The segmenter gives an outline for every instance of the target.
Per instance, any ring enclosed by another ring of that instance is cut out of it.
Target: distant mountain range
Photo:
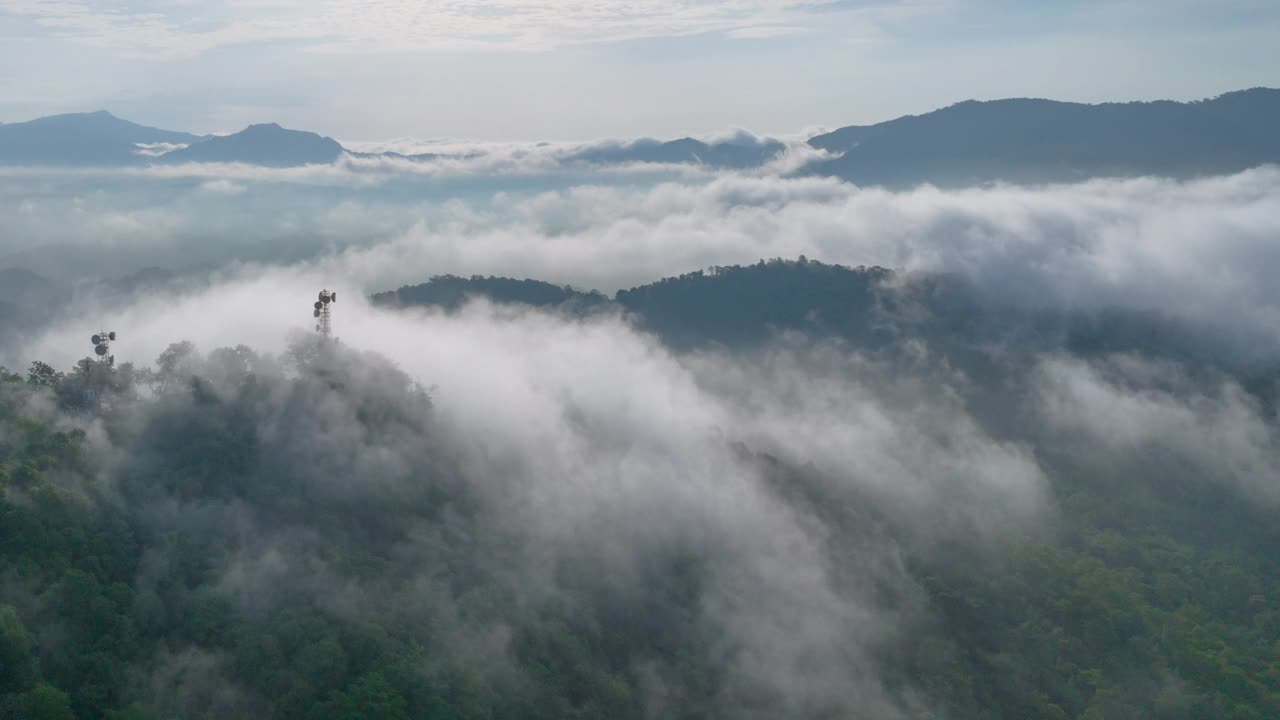
[[[234,162],[267,166],[293,166],[334,163],[346,150],[335,140],[314,133],[284,129],[276,123],[252,125],[237,133],[225,136],[216,136],[161,156],[163,162]]]
[[[1182,177],[1230,173],[1280,160],[1280,89],[1255,88],[1188,103],[1165,101],[1089,105],[1037,99],[966,101],[919,116],[907,116],[869,126],[848,126],[810,139],[808,143],[831,157],[807,165],[801,173],[836,176],[859,184],[901,187],[925,183],[950,186],[992,182],[1061,182],[1088,178],[1151,175]],[[441,156],[351,152],[332,138],[262,123],[226,136],[201,136],[138,125],[101,111],[48,117],[0,126],[0,164],[105,166],[199,162],[233,162],[276,167],[332,163],[345,155],[430,161]],[[694,164],[717,168],[746,169],[760,166],[777,157],[786,147],[774,139],[738,138],[713,142],[684,138],[668,141],[650,139],[585,146],[562,156],[562,162],[598,165],[633,163]]]
[[[143,126],[116,117],[104,111],[88,113],[66,114],[0,126],[0,164],[23,165],[117,165],[148,161],[146,153],[153,145],[160,148],[188,145],[204,141],[207,137]]]
[[[1280,89],[1257,88],[1225,94],[1209,100],[1185,103],[1166,101],[1090,105],[1034,99],[1013,99],[984,102],[968,101],[919,116],[908,116],[870,126],[850,126],[810,139],[810,145],[839,155],[833,159],[809,167],[808,172],[838,176],[859,184],[905,186],[928,182],[941,185],[963,185],[1000,180],[1015,182],[1073,181],[1090,177],[1153,175],[1176,177],[1231,173],[1280,160]]]
[[[21,123],[0,125],[0,165],[60,165],[105,166],[211,162],[238,163],[276,167],[289,167],[332,163],[345,155],[362,158],[382,158],[427,161],[443,157],[438,154],[404,155],[396,152],[370,153],[350,151],[333,139],[310,132],[288,129],[274,123],[256,124],[230,135],[202,136],[147,127],[123,120],[105,111],[44,117]],[[648,139],[591,146],[565,154],[565,162],[586,164],[675,163],[700,164],[720,168],[745,168],[759,166],[783,150],[783,144],[775,140],[745,142],[737,140],[708,143],[688,137],[666,142]]]
[[[782,142],[770,139],[708,143],[688,137],[666,142],[650,139],[643,139],[625,144],[596,146],[571,154],[568,159],[600,164],[614,164],[639,162],[677,164],[697,164],[723,168],[743,169],[760,166],[777,156],[786,147]]]

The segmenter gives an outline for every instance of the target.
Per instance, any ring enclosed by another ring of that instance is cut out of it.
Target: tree
[[[32,644],[30,636],[14,608],[8,605],[0,606],[0,694],[25,691],[35,679],[34,661],[31,654]]]
[[[162,385],[167,387],[178,381],[180,375],[187,374],[196,358],[196,348],[190,341],[182,341],[171,345],[157,357],[156,364],[158,369],[156,374]]]
[[[27,382],[33,385],[48,387],[55,387],[61,383],[65,377],[63,373],[57,371],[50,365],[41,361],[33,361],[31,368],[28,371]]]
[[[408,720],[408,709],[406,699],[378,672],[370,672],[360,677],[338,700],[339,710],[334,720]]]
[[[72,708],[70,697],[64,692],[46,684],[40,684],[17,699],[16,708],[17,713],[15,717],[24,720],[77,720]]]

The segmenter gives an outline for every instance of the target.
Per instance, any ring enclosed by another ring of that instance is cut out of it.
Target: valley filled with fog
[[[803,171],[834,156],[802,142],[780,141],[779,155],[758,167],[596,160],[580,148],[514,143],[455,147],[436,160],[348,155],[331,164],[279,167],[211,162],[110,167],[0,166],[0,346],[5,548],[0,634],[19,661],[3,692],[59,687],[80,717],[466,717],[1265,718],[1278,711],[1280,432],[1275,419],[1280,363],[1280,171],[1274,165],[1202,177],[1116,177],[1052,183],[882,188]],[[311,307],[320,288],[335,290],[332,343],[316,336]],[[101,329],[115,330],[114,367],[85,362]],[[347,146],[365,152],[433,152],[406,142]],[[765,142],[740,132],[726,142]]]
[[[1187,181],[1154,178],[1102,179],[1073,184],[1022,186],[1001,184],[956,190],[863,188],[828,177],[799,177],[762,170],[730,172],[689,165],[563,166],[526,147],[462,169],[445,162],[358,161],[290,168],[208,164],[130,169],[0,168],[0,208],[7,220],[0,267],[33,273],[26,286],[42,300],[40,310],[80,323],[77,304],[103,298],[117,316],[157,293],[138,292],[149,287],[188,299],[217,285],[242,286],[276,276],[348,288],[351,298],[449,274],[529,278],[611,293],[690,271],[778,257],[963,277],[989,301],[1023,309],[1122,307],[1249,331],[1248,345],[1273,346],[1275,298],[1269,287],[1278,256],[1267,240],[1274,236],[1279,175],[1273,167]],[[6,337],[5,349],[13,352],[33,333]],[[0,301],[23,305],[22,283]],[[290,313],[282,303],[270,302],[283,325]]]

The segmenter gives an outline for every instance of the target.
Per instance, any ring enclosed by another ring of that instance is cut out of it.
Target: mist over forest
[[[830,151],[793,141],[761,167],[605,162],[615,145],[566,162],[559,147],[502,145],[428,162],[378,155],[291,167],[199,162],[118,167],[0,166],[0,698],[4,717],[157,720],[173,718],[870,718],[1276,718],[1280,713],[1280,431],[1276,418],[1280,373],[1280,170],[1270,165],[1206,177],[1101,177],[1068,182],[886,188],[794,171]],[[312,308],[320,289],[335,291],[332,340],[316,335]],[[97,362],[90,336],[116,330],[112,364]]]

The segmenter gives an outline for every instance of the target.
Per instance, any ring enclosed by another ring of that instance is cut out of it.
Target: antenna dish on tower
[[[321,290],[318,296],[319,299],[313,304],[314,309],[313,316],[320,321],[316,326],[316,332],[320,333],[323,338],[328,339],[331,335],[331,312],[330,303],[336,302],[336,294],[327,290]]]
[[[100,357],[102,362],[108,365],[114,365],[114,356],[110,354],[110,342],[116,339],[116,331],[100,331],[90,337],[95,354]]]

